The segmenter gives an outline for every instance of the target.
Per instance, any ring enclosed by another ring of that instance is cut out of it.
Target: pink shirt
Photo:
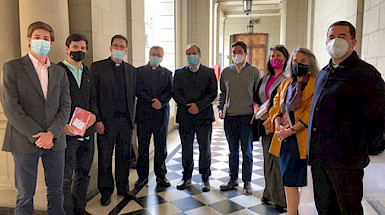
[[[276,77],[273,76],[275,75],[272,75],[270,76],[265,88],[265,90],[266,98],[269,99],[269,91],[274,82],[282,75],[283,71]]]
[[[48,85],[48,67],[50,66],[50,62],[48,58],[48,56],[45,64],[40,63],[31,53],[28,53],[28,55],[30,59],[32,62],[37,74],[40,81],[40,84],[42,88],[43,94],[45,98],[47,97]]]

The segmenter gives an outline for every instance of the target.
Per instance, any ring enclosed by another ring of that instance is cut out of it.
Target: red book
[[[81,136],[85,136],[84,135],[88,127],[88,125],[90,121],[92,113],[81,108],[77,107],[76,107],[71,119],[70,124],[73,128],[77,135]]]

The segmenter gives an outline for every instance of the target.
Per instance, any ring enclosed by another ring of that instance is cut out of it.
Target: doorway
[[[232,36],[232,42],[239,41],[240,41],[244,42],[247,46],[248,59],[247,60],[253,65],[257,67],[260,71],[262,76],[263,76],[265,68],[266,62],[266,52],[267,38],[267,34],[263,33],[254,33],[252,34],[236,34]],[[231,49],[230,51],[230,56],[231,54]]]

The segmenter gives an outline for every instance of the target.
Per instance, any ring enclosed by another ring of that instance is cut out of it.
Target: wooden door
[[[267,34],[261,33],[255,33],[251,34],[236,34],[231,38],[233,38],[233,42],[237,41],[241,41],[245,43],[247,46],[248,58],[247,60],[253,65],[257,67],[258,67],[261,72],[261,76],[262,74],[263,76],[266,63],[265,61],[266,59]],[[231,49],[230,52],[231,54]]]

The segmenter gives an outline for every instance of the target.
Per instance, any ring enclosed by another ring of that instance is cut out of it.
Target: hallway
[[[181,152],[181,148],[178,131],[176,130],[170,132],[168,139],[168,157],[166,161],[167,171],[168,169],[167,177],[171,183],[171,187],[167,188],[160,188],[156,186],[155,178],[152,162],[150,165],[150,175],[148,185],[139,190],[134,188],[134,184],[137,179],[137,174],[135,169],[131,169],[130,176],[130,187],[136,198],[124,198],[114,193],[111,198],[111,204],[105,207],[100,205],[100,194],[97,195],[87,203],[87,211],[92,214],[98,215],[111,214],[131,214],[136,215],[149,214],[156,215],[154,214],[168,215],[172,214],[205,215],[218,215],[222,214],[241,215],[272,215],[281,214],[274,210],[272,206],[264,204],[260,201],[264,187],[262,146],[260,142],[254,142],[253,155],[254,159],[253,164],[252,182],[253,194],[249,196],[242,195],[243,184],[240,179],[238,189],[225,192],[219,191],[219,186],[228,179],[228,147],[223,128],[223,120],[217,120],[213,125],[213,132],[211,148],[212,152],[212,163],[211,168],[212,174],[210,178],[211,191],[207,192],[202,192],[200,186],[201,178],[198,172],[198,147],[196,143],[194,146],[194,170],[192,180],[192,185],[185,190],[177,190],[176,185],[182,177]],[[363,202],[364,210],[366,215],[379,215],[365,199]],[[240,165],[242,161],[240,154]],[[384,201],[381,205],[385,205]]]

